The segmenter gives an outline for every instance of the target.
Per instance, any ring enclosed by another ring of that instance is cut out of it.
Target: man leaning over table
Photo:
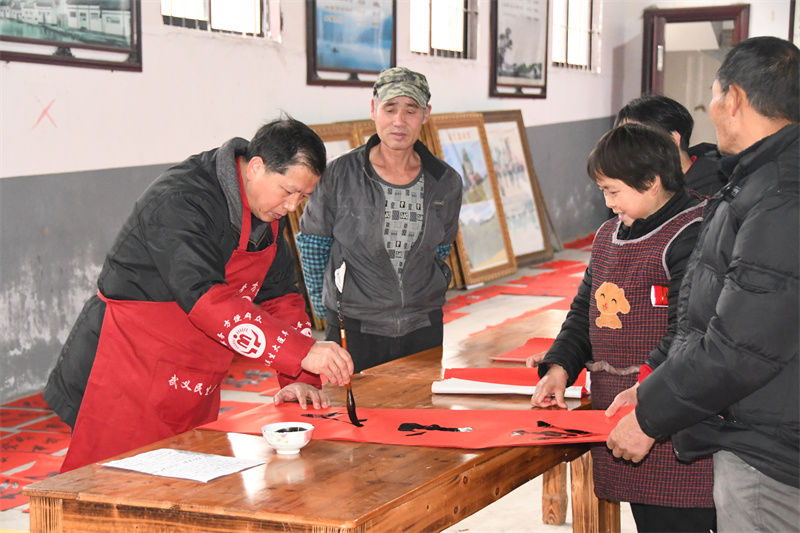
[[[452,274],[445,261],[458,230],[458,219],[461,203],[461,178],[455,170],[429,152],[419,139],[423,125],[430,117],[430,93],[426,77],[401,66],[382,71],[374,85],[371,113],[377,132],[365,144],[331,161],[303,213],[297,238],[306,284],[317,314],[327,317],[326,340],[340,341],[337,312],[341,304],[348,349],[358,371],[442,344],[443,328],[442,306]],[[334,272],[346,263],[343,290],[338,292]]]
[[[283,236],[284,216],[313,191],[325,166],[325,148],[320,138],[304,124],[288,117],[264,124],[250,141],[235,137],[216,149],[194,155],[165,171],[141,196],[111,247],[98,280],[98,292],[84,306],[62,350],[44,391],[45,400],[74,430],[62,471],[74,469],[182,432],[218,418],[221,383],[234,355],[244,356],[275,370],[283,387],[275,402],[293,400],[327,406],[327,397],[319,390],[321,373],[335,386],[347,383],[353,370],[350,355],[334,342],[314,342],[303,299],[295,285],[294,261]]]
[[[634,411],[621,420],[606,441],[615,456],[639,462],[646,456],[656,440],[671,436],[677,456],[687,462],[713,453],[714,471],[714,495],[719,531],[796,531],[800,522],[800,411],[798,351],[800,214],[797,207],[800,181],[800,91],[797,46],[775,37],[756,37],[740,42],[726,55],[713,85],[709,112],[717,133],[722,169],[729,175],[729,183],[712,198],[678,298],[678,330],[666,360],[636,388],[622,392],[606,412],[611,415],[619,406],[638,402]]]

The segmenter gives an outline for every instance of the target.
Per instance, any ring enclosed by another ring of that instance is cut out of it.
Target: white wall
[[[0,64],[0,178],[174,162],[235,136],[248,137],[264,122],[284,110],[308,124],[367,118],[370,89],[308,86],[305,82],[305,1],[283,0],[284,38],[281,44],[162,25],[158,0],[142,0],[143,72],[135,73],[10,62]],[[434,113],[521,108],[526,126],[534,126],[612,116],[620,105],[639,93],[641,56],[642,10],[652,5],[652,0],[605,0],[602,15],[600,73],[590,73],[550,68],[546,100],[488,98],[489,44],[489,0],[480,1],[478,59],[473,61],[432,58],[408,53],[408,0],[398,0],[397,63],[427,74],[432,88]],[[756,0],[751,4],[750,35],[788,36],[789,0]],[[666,0],[655,3],[657,7],[682,7],[729,3],[713,0],[702,2]],[[48,116],[34,126],[48,104]]]

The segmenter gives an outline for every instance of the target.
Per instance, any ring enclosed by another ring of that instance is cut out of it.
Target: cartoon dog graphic
[[[622,321],[617,317],[617,313],[626,314],[630,312],[630,304],[625,297],[624,290],[613,283],[603,282],[598,288],[595,294],[596,304],[600,314],[594,321],[599,328],[622,329]]]

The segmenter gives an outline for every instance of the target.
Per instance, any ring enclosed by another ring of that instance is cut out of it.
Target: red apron
[[[250,313],[236,313],[235,320],[238,324],[226,331],[225,340],[215,340],[194,324],[176,302],[160,302],[113,300],[100,295],[106,306],[97,352],[76,422],[71,442],[61,471],[65,472],[177,434],[215,420],[218,416],[220,397],[219,386],[228,369],[235,351],[249,357],[260,358],[267,343],[262,330],[240,319],[240,315],[250,318]],[[224,294],[226,288],[238,289],[239,294],[251,302],[271,265],[277,250],[278,221],[272,221],[271,227],[275,242],[263,251],[247,252],[251,224],[250,209],[244,193],[240,191],[243,207],[240,242],[225,266],[225,285],[217,285],[208,292]],[[216,295],[212,294],[197,303],[208,306]],[[257,323],[261,323],[261,316],[253,305]],[[233,319],[224,322],[230,326]]]

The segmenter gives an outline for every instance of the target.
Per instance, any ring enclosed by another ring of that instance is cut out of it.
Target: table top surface
[[[509,465],[524,465],[525,474],[534,477],[562,461],[577,457],[587,449],[586,445],[528,446],[474,450],[385,445],[370,443],[313,440],[296,456],[277,456],[260,436],[199,430],[193,430],[118,456],[122,458],[161,447],[263,460],[265,464],[206,483],[147,475],[93,464],[28,486],[25,492],[32,497],[43,497],[101,504],[120,504],[158,509],[245,517],[258,520],[353,527],[403,508],[402,504],[461,476],[466,487],[469,476],[481,471],[484,486],[488,479],[496,479],[497,488],[477,486],[473,490],[495,490],[495,499],[515,487],[502,485],[515,475],[508,472]],[[431,380],[440,378],[442,370],[442,348],[436,348],[373,368],[353,377],[352,386],[358,406],[371,408],[506,409],[530,409],[529,397],[516,395],[432,395],[430,389]],[[345,391],[344,387],[326,387],[333,405],[344,405]],[[582,402],[575,400],[570,407],[580,407]]]

